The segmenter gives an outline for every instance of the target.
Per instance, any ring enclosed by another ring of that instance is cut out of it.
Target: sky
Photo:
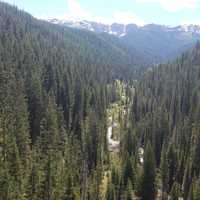
[[[166,25],[170,26],[174,26],[182,24],[196,24],[200,25],[200,0],[1,0],[13,4],[26,11],[38,18],[46,19],[47,18],[70,19],[81,19],[99,22],[109,24],[116,22],[125,24],[134,23],[138,25],[143,25],[152,23]]]

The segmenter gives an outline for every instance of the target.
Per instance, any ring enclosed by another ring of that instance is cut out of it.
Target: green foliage
[[[108,187],[106,195],[106,199],[109,200],[116,200],[116,197],[114,185],[110,182],[108,183]]]
[[[174,186],[173,191],[177,191],[175,186],[178,184],[181,185],[184,200],[185,200],[192,196],[191,188],[194,183],[194,180],[199,177],[200,164],[199,160],[200,156],[199,131],[200,92],[199,88],[200,74],[200,48],[199,41],[195,47],[181,56],[174,62],[157,66],[144,73],[143,77],[138,82],[136,87],[130,114],[130,121],[134,123],[134,127],[139,145],[146,145],[150,139],[155,154],[157,167],[160,167],[160,173],[157,177],[159,188],[162,188],[162,198],[165,200]],[[139,190],[143,190],[139,186]]]
[[[140,190],[141,188],[140,194],[141,200],[147,200],[145,199],[154,200],[156,196],[156,179],[155,181],[156,175],[155,157],[150,143],[148,143],[145,150],[144,161],[143,171],[142,174],[141,179],[141,183]]]
[[[134,168],[135,170],[132,159],[130,158],[132,157],[128,157],[125,162],[124,168],[123,171],[123,182],[124,186],[127,186],[129,181],[130,181],[133,186],[135,183],[135,175]]]
[[[127,187],[127,191],[126,200],[133,200],[133,192],[132,188],[133,188],[131,181],[128,181]]]
[[[169,174],[168,165],[167,156],[167,152],[166,145],[163,145],[161,157],[160,172],[161,170],[160,174],[161,172],[162,189],[162,198],[165,199],[166,199],[166,193],[168,190],[168,186]]]
[[[109,156],[106,139],[107,115],[106,110],[110,104],[119,100],[120,111],[117,117],[120,127],[120,152],[115,155],[119,160],[119,166],[114,166],[106,172],[111,173],[108,185],[106,199],[111,200],[124,199],[131,200],[137,188],[141,200],[152,200],[156,199],[157,185],[162,184],[163,200],[169,195],[175,200],[181,195],[181,185],[182,187],[184,200],[190,199],[199,200],[200,150],[200,128],[199,124],[200,116],[200,84],[200,46],[198,42],[195,48],[185,54],[173,63],[159,66],[145,73],[141,80],[137,82],[128,80],[134,78],[133,60],[125,49],[114,38],[111,42],[110,37],[100,34],[57,26],[46,22],[37,20],[26,13],[4,3],[0,3],[0,130],[0,199],[13,200],[58,200],[88,200],[99,199],[101,195],[99,186],[106,167],[110,167],[107,160]],[[138,148],[145,146],[144,163],[138,163]],[[123,84],[115,79],[126,80]],[[131,100],[131,108],[128,107]],[[155,169],[160,166],[160,170]]]
[[[109,103],[107,85],[117,78],[130,76],[130,56],[116,45],[112,44],[102,36],[84,31],[60,27],[34,18],[25,12],[1,2],[0,7],[1,18],[0,24],[0,110],[0,196],[4,199],[12,199],[21,200],[30,199],[34,200],[45,199],[51,200],[58,199],[71,199],[76,200],[85,198],[89,195],[97,194],[106,154],[105,128],[106,124],[106,109]],[[92,174],[97,170],[97,181]],[[122,75],[122,68],[127,72]]]
[[[194,182],[193,191],[193,199],[196,200],[200,199],[200,186],[199,188],[200,184],[200,178],[199,178]]]
[[[171,190],[170,195],[171,196],[170,199],[173,200],[178,200],[181,195],[181,192],[180,189],[181,191],[180,187],[181,188],[179,184],[175,182],[174,183]]]

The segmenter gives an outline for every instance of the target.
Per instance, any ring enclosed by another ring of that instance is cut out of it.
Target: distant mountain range
[[[97,33],[102,34],[107,33],[116,37],[120,39],[125,45],[131,53],[137,52],[138,53],[152,64],[156,64],[168,61],[174,59],[187,49],[191,48],[195,44],[197,40],[200,40],[200,26],[196,25],[182,25],[174,27],[164,26],[165,25],[150,24],[143,26],[138,26],[134,24],[130,24],[126,25],[122,24],[114,23],[110,25],[94,22],[83,20],[76,21],[66,20],[50,19],[49,22],[60,25],[79,29],[83,29]]]
[[[110,25],[96,22],[93,22],[85,20],[79,20],[75,21],[69,20],[61,20],[54,18],[56,19],[50,19],[46,20],[48,21],[55,24],[64,25],[70,27],[82,29],[84,29],[100,33],[108,33],[119,37],[123,37],[128,34],[133,30],[148,31],[152,29],[162,30],[168,32],[190,33],[199,34],[200,36],[200,26],[196,25],[182,25],[174,27],[164,26],[165,25],[148,24],[144,26],[138,26],[135,24],[124,24],[114,23]]]

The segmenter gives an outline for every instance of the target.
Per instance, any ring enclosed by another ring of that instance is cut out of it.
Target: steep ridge
[[[97,35],[94,33],[84,30],[79,30],[66,27],[62,27],[48,23],[44,21],[37,20],[24,12],[20,11],[5,4],[1,3],[1,31],[1,38],[5,37],[6,33],[9,37],[9,31],[15,34],[16,41],[25,40],[30,34],[36,45],[39,42],[47,47],[47,49],[55,49],[51,47],[57,48],[57,52],[62,51],[66,51],[66,55],[69,59],[74,58],[73,60],[82,59],[82,62],[89,62],[95,65],[99,65],[98,70],[102,70],[102,73],[107,72],[112,76],[118,76],[122,74],[128,75],[132,69],[136,66],[139,59],[134,59],[133,55],[128,53],[128,51],[122,48],[123,46],[119,41],[115,39],[111,39],[102,35]],[[20,31],[23,33],[20,35]]]
[[[169,64],[160,65],[145,73],[143,77],[137,85],[131,111],[131,124],[134,124],[134,128],[139,137],[139,141],[140,145],[145,146],[150,141],[154,151],[157,168],[161,170],[160,175],[159,172],[161,182],[157,188],[163,196],[173,195],[172,193],[174,184],[181,188],[178,197],[186,199],[190,199],[190,188],[195,184],[199,177],[200,173],[200,139],[199,125],[200,115],[200,59],[200,45],[199,41],[192,50],[186,52],[175,61]],[[171,173],[170,176],[166,176],[167,173]],[[189,178],[184,178],[188,175]],[[195,195],[199,197],[194,191]]]
[[[107,158],[106,131],[107,121],[106,110],[111,100],[113,81],[117,78],[127,80],[135,70],[132,58],[124,49],[120,48],[120,43],[114,38],[111,42],[109,38],[91,32],[64,27],[38,20],[23,11],[4,3],[0,3],[0,131],[0,199],[13,199],[17,200],[26,199],[86,199],[85,195],[90,199],[99,199],[100,194],[95,191],[94,184],[99,185],[101,180],[104,164],[108,162]],[[94,174],[98,172],[98,180]]]
[[[115,24],[108,25],[100,23],[87,21],[86,20],[80,21],[74,21],[51,19],[49,22],[58,24],[63,26],[77,28],[77,29],[86,30],[101,34],[102,33],[107,33],[120,39],[123,44],[128,48],[129,52],[133,55],[137,53],[141,58],[145,58],[149,64],[157,64],[169,61],[174,59],[186,50],[192,47],[200,37],[200,26],[196,25],[183,25],[174,27],[164,26],[165,25],[150,24],[143,26],[138,26],[134,24],[128,24],[128,25],[113,23]]]

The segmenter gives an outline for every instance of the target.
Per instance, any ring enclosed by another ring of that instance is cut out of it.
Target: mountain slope
[[[182,196],[186,199],[192,199],[199,200],[200,167],[200,129],[199,125],[200,117],[200,45],[198,42],[195,48],[172,63],[158,66],[146,72],[140,81],[129,81],[136,68],[134,64],[142,61],[140,55],[137,51],[129,53],[129,49],[121,40],[106,33],[99,34],[60,26],[37,20],[28,14],[4,3],[0,3],[0,169],[0,199],[13,200],[70,200],[108,199],[132,199],[138,197],[142,199],[154,198],[156,194],[175,199]],[[108,135],[117,145],[119,152],[109,152]],[[112,137],[109,131],[111,127],[112,131]]]
[[[190,199],[191,189],[200,175],[200,130],[199,124],[200,116],[200,43],[197,43],[195,48],[185,53],[178,59],[174,62],[166,65],[161,65],[145,73],[144,77],[140,81],[136,87],[135,95],[131,111],[131,124],[134,124],[136,133],[139,137],[139,145],[144,146],[150,141],[153,147],[156,158],[157,167],[160,168],[160,185],[157,186],[162,189],[162,195],[173,195],[172,193],[174,185],[178,185],[180,189],[178,196]]]
[[[56,102],[64,111],[64,117],[67,121],[68,126],[71,126],[71,110],[73,106],[72,101],[76,98],[70,93],[83,92],[84,88],[93,87],[100,84],[104,85],[112,81],[117,78],[125,79],[131,76],[134,72],[133,58],[128,53],[120,47],[121,44],[116,39],[110,40],[109,38],[86,31],[82,31],[74,29],[62,27],[45,22],[37,20],[28,14],[4,3],[0,3],[0,51],[2,78],[3,81],[4,73],[9,75],[14,84],[16,76],[21,81],[24,88],[25,96],[27,96],[30,119],[31,134],[34,140],[36,135],[40,133],[40,125],[38,123],[41,113],[37,114],[37,109],[35,106],[40,110],[40,104],[42,100],[45,93],[54,93]],[[35,90],[40,93],[34,96],[35,91],[31,90]],[[36,105],[31,104],[36,101]]]
[[[68,21],[64,20],[60,21],[56,19],[52,19],[47,21],[65,26],[81,29],[85,29],[93,32],[100,33],[108,33],[119,38],[129,50],[129,52],[137,52],[140,56],[145,58],[149,63],[154,64],[165,62],[169,60],[173,60],[183,52],[188,49],[192,47],[200,37],[200,27],[196,25],[188,25],[173,27],[162,26],[162,25],[151,24],[140,27],[134,24],[128,24],[128,25],[113,23],[115,24],[107,25],[103,24],[94,22],[84,21]]]
[[[138,49],[140,53],[145,55],[155,63],[166,62],[174,59],[186,50],[192,47],[196,42],[196,41],[200,39],[200,34],[198,30],[200,30],[200,28],[196,31],[186,31],[186,30],[179,27],[171,28],[163,26],[151,24],[145,26],[141,28],[133,27],[135,26],[130,26],[130,28],[128,28],[127,33],[124,37],[121,38],[126,44],[130,49],[133,48]]]
[[[110,76],[118,76],[122,74],[127,75],[126,71],[128,71],[137,64],[139,59],[134,59],[134,56],[128,52],[125,48],[123,50],[123,44],[119,40],[114,38],[112,39],[106,36],[102,35],[98,35],[94,33],[84,30],[79,30],[66,27],[62,27],[48,23],[44,21],[37,20],[25,13],[16,9],[10,10],[6,9],[1,12],[1,28],[2,32],[0,33],[2,38],[7,34],[8,30],[15,32],[16,42],[23,42],[30,35],[34,41],[30,41],[36,46],[38,42],[45,46],[49,49],[57,51],[66,51],[66,55],[69,59],[69,61],[73,59],[74,60],[82,59],[82,62],[89,62],[92,64],[99,65],[98,69],[103,73],[109,72]],[[15,19],[15,15],[18,11],[20,14]],[[20,31],[23,32],[21,35]]]
[[[115,92],[114,79],[119,78],[125,79],[130,76],[133,69],[132,59],[128,53],[120,47],[118,40],[113,39],[112,42],[106,37],[89,32],[59,26],[37,20],[23,11],[4,3],[0,3],[0,131],[0,199],[28,200],[33,199],[37,200],[44,199],[57,199],[61,200],[68,199],[84,199],[86,194],[89,199],[98,199],[98,193],[93,189],[95,184],[100,185],[101,177],[107,157],[105,130],[107,125],[106,110]],[[98,169],[99,180],[94,175]]]

